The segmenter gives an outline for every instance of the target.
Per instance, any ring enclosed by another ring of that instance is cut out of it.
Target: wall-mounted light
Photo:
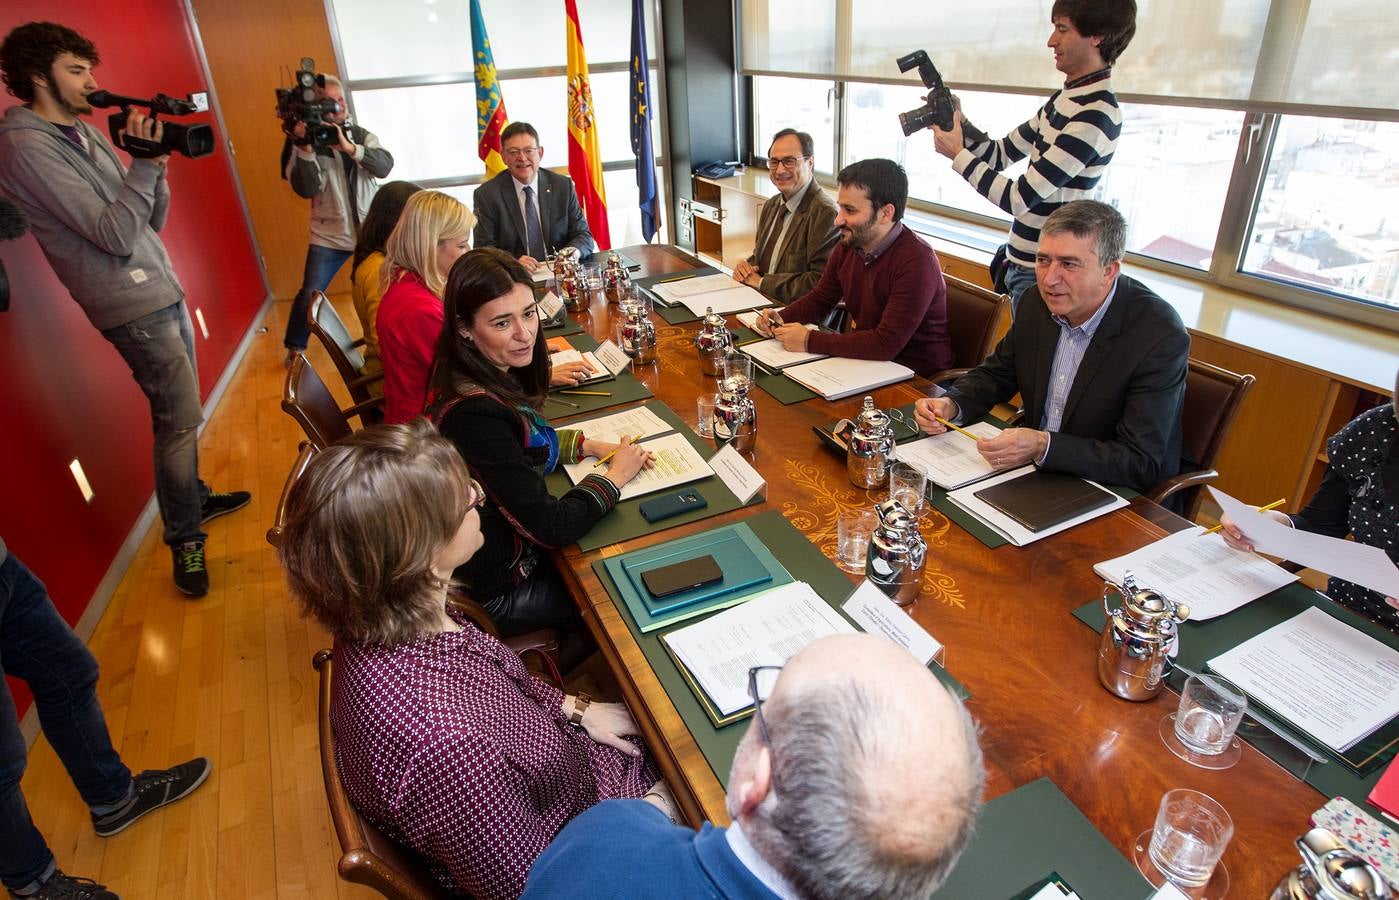
[[[86,503],[91,504],[94,496],[94,492],[79,460],[75,458],[69,463],[69,469]]]

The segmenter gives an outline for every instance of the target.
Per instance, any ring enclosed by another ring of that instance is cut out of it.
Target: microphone
[[[27,218],[19,207],[7,198],[0,197],[0,241],[16,240],[21,237],[28,231],[29,225]],[[0,261],[0,313],[9,309],[10,293],[9,280],[2,261]]]
[[[120,107],[124,109],[134,106],[144,106],[156,113],[179,116],[189,115],[202,111],[197,103],[168,96],[164,94],[157,94],[152,98],[143,99],[114,94],[105,90],[97,90],[88,95],[86,99],[91,106],[98,108]]]

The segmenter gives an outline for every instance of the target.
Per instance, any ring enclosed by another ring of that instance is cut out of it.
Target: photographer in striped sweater
[[[932,125],[937,152],[951,159],[955,171],[983,196],[1014,217],[1003,261],[999,252],[992,267],[997,289],[1010,293],[1013,314],[1024,291],[1035,283],[1035,260],[1041,225],[1050,214],[1069,201],[1092,198],[1093,190],[1111,160],[1121,129],[1121,113],[1111,85],[1111,67],[1135,34],[1135,0],[1056,0],[1051,11],[1053,30],[1046,45],[1053,49],[1056,68],[1065,75],[1064,87],[1052,95],[1036,116],[997,141],[972,142],[964,138],[959,104],[952,129],[946,132]],[[1001,173],[1006,167],[1028,157],[1027,171],[1015,179]]]

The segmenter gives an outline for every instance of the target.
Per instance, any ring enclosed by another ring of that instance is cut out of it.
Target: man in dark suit
[[[595,247],[589,227],[580,207],[571,179],[540,167],[543,151],[535,128],[524,122],[513,122],[501,132],[502,154],[508,168],[477,189],[474,196],[476,223],[472,240],[476,247],[497,247],[516,257],[528,269],[536,269],[549,254],[565,246],[575,246],[583,256],[592,253]]]
[[[982,364],[955,382],[945,397],[918,400],[915,412],[920,427],[930,435],[946,431],[943,421],[975,421],[995,405],[1021,393],[1028,427],[1011,428],[977,446],[983,457],[999,470],[1029,463],[1110,484],[1145,490],[1180,471],[1182,442],[1181,421],[1190,339],[1176,311],[1142,283],[1119,274],[1127,224],[1115,209],[1094,200],[1069,202],[1050,215],[1043,226],[1037,250],[1036,285],[1026,292],[1010,331]]]
[[[811,135],[788,128],[777,132],[770,145],[767,161],[770,178],[779,193],[768,199],[760,211],[754,253],[737,264],[733,278],[785,303],[790,303],[815,286],[839,236],[834,224],[837,213],[836,204],[814,179],[814,144]]]

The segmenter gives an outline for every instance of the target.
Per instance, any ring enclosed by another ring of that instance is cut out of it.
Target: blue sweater
[[[699,832],[671,824],[662,812],[643,800],[611,800],[596,805],[571,821],[537,860],[530,873],[523,897],[613,900],[671,900],[675,898],[711,898],[729,900],[777,900],[775,896],[736,857],[729,846],[725,830],[705,824]]]

